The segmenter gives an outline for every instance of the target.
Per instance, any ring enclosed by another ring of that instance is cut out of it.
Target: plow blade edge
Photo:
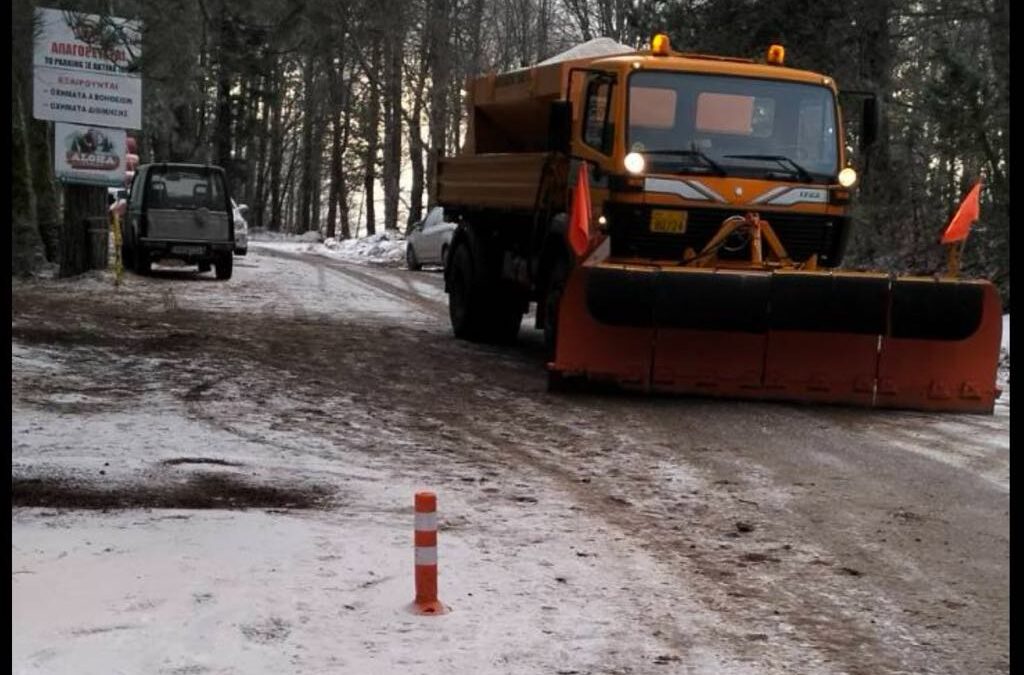
[[[569,278],[561,305],[555,361],[549,366],[555,373],[616,382],[628,388],[699,395],[848,404],[862,406],[991,413],[998,391],[995,384],[1001,333],[1001,307],[995,288],[987,282],[905,278],[869,273],[710,270],[602,264],[577,268]]]

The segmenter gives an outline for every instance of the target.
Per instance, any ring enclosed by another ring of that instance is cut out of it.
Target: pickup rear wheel
[[[148,275],[151,271],[151,260],[148,252],[140,247],[134,246],[132,250],[132,268],[135,273],[141,275]]]
[[[228,280],[231,278],[233,270],[233,257],[231,253],[221,255],[215,262],[215,268],[216,278],[219,280]]]

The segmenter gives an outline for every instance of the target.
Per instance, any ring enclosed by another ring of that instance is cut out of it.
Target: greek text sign
[[[138,26],[124,19],[38,8],[40,31],[35,43],[34,58],[34,117],[40,119],[132,129],[141,129],[142,81],[138,73],[129,71],[131,62],[141,54]]]

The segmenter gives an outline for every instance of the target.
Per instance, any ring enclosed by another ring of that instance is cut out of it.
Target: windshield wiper
[[[729,158],[748,159],[759,160],[774,161],[783,166],[788,166],[793,168],[800,179],[805,182],[814,182],[811,174],[803,167],[795,161],[788,157],[781,155],[737,154],[732,155],[725,155],[724,157]]]
[[[673,155],[687,157],[697,157],[706,163],[708,167],[720,176],[726,176],[727,172],[722,166],[713,160],[700,150],[692,149],[682,149],[678,150],[664,149],[658,150],[643,150],[641,154],[664,155]]]

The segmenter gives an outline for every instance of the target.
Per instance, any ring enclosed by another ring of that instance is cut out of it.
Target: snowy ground
[[[12,296],[12,671],[18,673],[594,673],[913,673],[1008,672],[1009,395],[991,417],[867,411],[784,405],[594,396],[571,399],[544,394],[539,335],[526,330],[520,347],[501,350],[451,340],[440,276],[348,262],[373,260],[369,245],[342,255],[312,242],[255,243],[226,284],[170,267],[112,290],[107,276],[16,284]],[[412,494],[425,487],[439,492],[441,597],[453,611],[437,618],[412,615]]]

